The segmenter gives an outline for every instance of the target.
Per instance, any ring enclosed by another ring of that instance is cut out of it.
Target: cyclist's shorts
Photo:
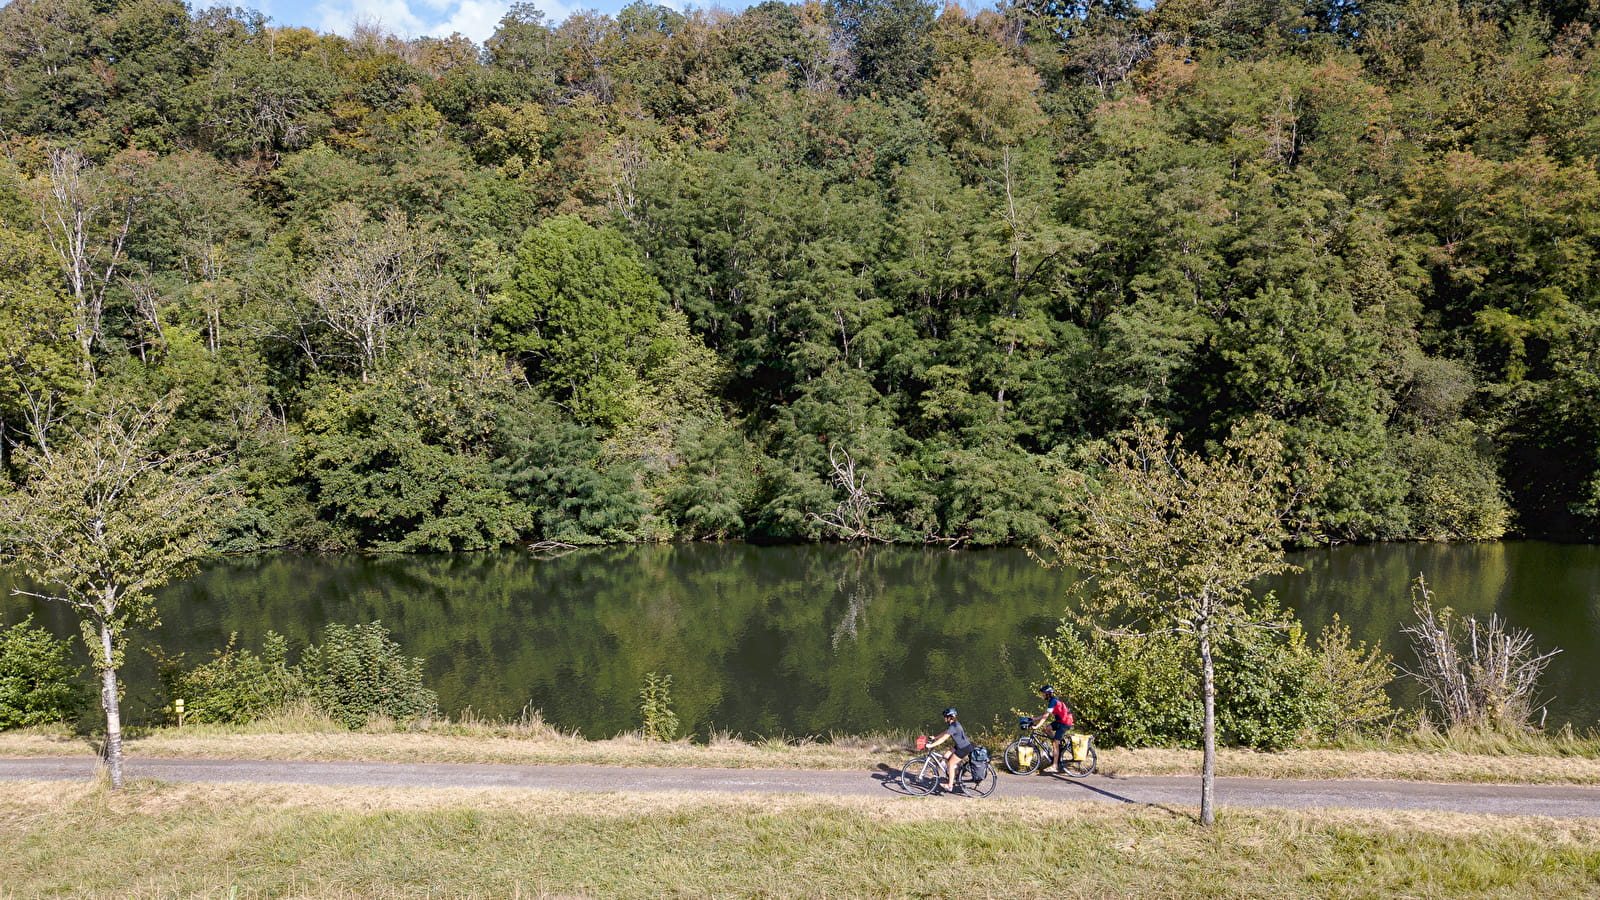
[[[978,746],[975,744],[969,744],[965,749],[953,748],[953,751],[958,758],[965,759],[969,757]]]
[[[1052,739],[1058,741],[1065,739],[1068,731],[1068,726],[1058,721],[1052,726]]]

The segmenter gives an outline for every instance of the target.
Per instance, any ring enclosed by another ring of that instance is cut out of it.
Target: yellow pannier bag
[[[1024,769],[1031,768],[1034,762],[1035,752],[1034,747],[1027,745],[1020,746],[1017,752],[1019,765]]]
[[[1071,759],[1076,762],[1080,762],[1084,760],[1089,743],[1091,739],[1089,735],[1070,734],[1071,752]]]

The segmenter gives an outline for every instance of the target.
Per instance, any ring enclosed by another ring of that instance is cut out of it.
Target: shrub
[[[310,647],[302,654],[299,667],[308,698],[321,710],[350,729],[361,727],[376,715],[407,722],[437,715],[438,694],[422,685],[422,659],[405,656],[380,622],[352,626],[330,625],[325,628],[322,644]]]
[[[651,740],[670,741],[677,737],[679,726],[678,717],[671,707],[671,675],[659,676],[654,672],[645,674],[645,683],[639,694],[644,737]]]
[[[268,631],[260,656],[234,647],[236,636],[231,634],[226,648],[213,652],[210,660],[192,669],[184,669],[182,657],[170,658],[157,651],[156,655],[159,680],[169,702],[181,699],[185,702],[185,721],[197,724],[244,724],[281,710],[303,695],[303,686],[298,670],[287,666],[286,643],[281,635]]]
[[[68,645],[41,628],[33,627],[31,615],[20,623],[8,627],[0,625],[0,730],[40,724],[74,721],[88,705],[87,693],[77,681],[78,670],[68,663]]]
[[[1315,663],[1311,675],[1310,687],[1314,696],[1312,730],[1317,737],[1331,739],[1393,721],[1398,714],[1389,697],[1387,687],[1393,680],[1394,667],[1392,657],[1376,646],[1369,648],[1366,643],[1352,644],[1349,628],[1335,615],[1332,622],[1321,633],[1313,653]]]
[[[1217,700],[1219,735],[1233,745],[1262,750],[1276,750],[1288,747],[1314,728],[1321,700],[1314,677],[1317,661],[1307,649],[1301,627],[1297,623],[1285,629],[1239,633],[1237,641],[1219,642],[1216,655],[1220,689]]]
[[[1040,639],[1048,670],[1045,680],[1057,686],[1083,727],[1091,728],[1102,743],[1133,747],[1167,745],[1197,746],[1201,711],[1191,652],[1165,636],[1140,637],[1106,634],[1080,622],[1064,621],[1053,638]]]
[[[1311,735],[1325,735],[1383,720],[1393,714],[1386,693],[1388,658],[1375,649],[1350,646],[1348,632],[1336,620],[1314,649],[1308,646],[1302,628],[1269,608],[1267,617],[1283,627],[1240,631],[1235,640],[1217,643],[1214,658],[1217,676],[1217,723],[1219,742],[1262,750],[1281,749]],[[1199,746],[1202,717],[1199,676],[1192,642],[1174,633],[1134,635],[1102,632],[1083,621],[1066,621],[1054,637],[1042,640],[1048,680],[1059,686],[1081,720],[1105,743],[1126,746]]]

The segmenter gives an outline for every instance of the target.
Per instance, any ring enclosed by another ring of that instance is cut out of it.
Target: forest
[[[977,13],[921,0],[828,0],[682,12],[638,1],[614,17],[580,12],[559,23],[516,3],[482,47],[460,36],[402,40],[371,24],[346,37],[276,26],[259,13],[163,0],[11,0],[0,24],[0,492],[26,481],[28,460],[109,402],[178,400],[170,444],[225,448],[243,507],[228,520],[220,550],[454,551],[525,541],[858,540],[974,546],[1031,543],[1073,515],[1066,484],[1110,441],[1152,423],[1204,448],[1242,424],[1273,431],[1291,457],[1329,462],[1334,478],[1312,502],[1323,535],[1335,541],[1594,539],[1600,532],[1600,8],[1564,0],[1160,0],[1011,0]]]

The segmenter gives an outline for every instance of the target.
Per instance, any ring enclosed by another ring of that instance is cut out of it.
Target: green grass
[[[734,797],[518,792],[136,784],[120,795],[93,783],[0,784],[0,897],[149,898],[172,897],[1121,897],[1204,898],[1360,897],[1475,898],[1600,896],[1600,822],[1406,813],[1256,811],[1224,809],[1212,830],[1196,827],[1188,810],[1002,799]]]

